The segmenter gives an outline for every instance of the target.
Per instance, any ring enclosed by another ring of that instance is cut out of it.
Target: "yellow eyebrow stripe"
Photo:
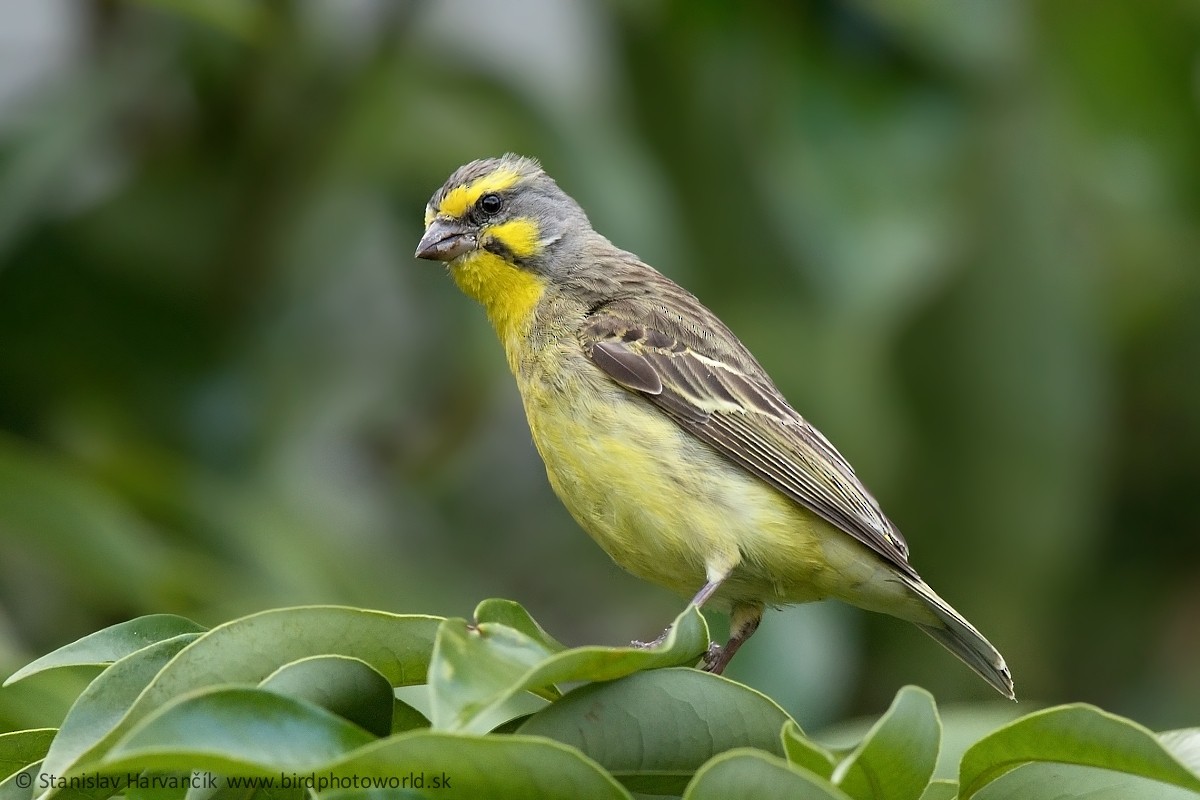
[[[520,179],[520,173],[509,168],[501,168],[467,185],[456,187],[448,192],[439,206],[438,213],[453,218],[462,218],[481,196],[490,192],[501,192],[512,187]]]

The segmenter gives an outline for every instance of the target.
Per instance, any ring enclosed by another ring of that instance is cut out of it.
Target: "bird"
[[[837,448],[790,405],[746,346],[690,292],[594,230],[583,208],[534,159],[509,153],[459,166],[429,200],[415,257],[443,263],[456,286],[483,308],[500,341],[519,390],[534,445],[544,462],[550,486],[574,519],[620,568],[730,616],[729,639],[705,652],[701,668],[718,675],[758,627],[766,609],[831,598],[911,622],[949,650],[1005,697],[1015,699],[1010,671],[997,649],[924,581],[910,563],[908,544]]]

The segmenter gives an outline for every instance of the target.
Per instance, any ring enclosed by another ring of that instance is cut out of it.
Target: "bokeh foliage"
[[[516,597],[572,645],[652,637],[683,602],[620,573],[560,509],[547,487],[498,348],[482,317],[434,268],[411,259],[426,198],[460,162],[510,150],[538,156],[605,234],[693,289],[740,334],[796,405],[837,443],[909,538],[916,567],[1006,653],[1022,697],[1037,702],[1090,701],[1159,729],[1193,724],[1200,715],[1200,512],[1194,498],[1200,466],[1200,6],[1180,0],[1033,3],[769,2],[287,2],[82,0],[70,4],[71,57],[0,110],[0,660],[4,672],[83,633],[147,612],[179,613],[210,623],[271,606],[334,601],[424,614],[463,615],[483,596]],[[988,688],[908,626],[839,607],[819,606],[769,617],[731,672],[778,699],[808,727],[885,705],[900,685],[917,681],[943,700],[987,698]],[[0,720],[8,729],[36,724],[36,707],[0,692]]]

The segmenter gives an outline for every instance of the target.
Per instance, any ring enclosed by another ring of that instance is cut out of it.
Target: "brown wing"
[[[698,333],[715,324],[728,333],[716,318],[688,297],[704,318],[694,321],[628,297],[593,310],[581,332],[583,350],[593,363],[621,385],[642,395],[672,417],[684,429],[715,448],[720,453],[869,547],[905,574],[915,578],[917,573],[907,562],[907,544],[837,450],[787,403],[732,334],[719,338]]]

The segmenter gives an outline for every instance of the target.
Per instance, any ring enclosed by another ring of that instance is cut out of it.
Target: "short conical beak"
[[[415,258],[450,262],[476,246],[476,235],[459,221],[438,218],[434,220],[427,228],[416,249]]]

